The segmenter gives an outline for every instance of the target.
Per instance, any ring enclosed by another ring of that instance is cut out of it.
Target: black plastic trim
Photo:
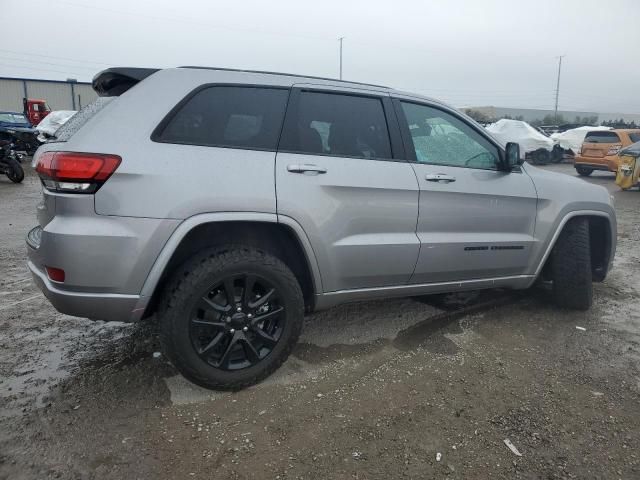
[[[100,96],[106,97],[111,96],[118,96],[125,92],[138,83],[158,71],[160,69],[146,68],[136,68],[116,67],[104,70],[95,75],[92,81],[92,86],[95,92]]]

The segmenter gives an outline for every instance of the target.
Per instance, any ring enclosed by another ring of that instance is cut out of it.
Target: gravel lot
[[[551,306],[547,292],[540,288],[524,292],[484,292],[474,300],[483,304],[463,314],[449,314],[420,301],[408,299],[352,304],[309,316],[299,345],[281,371],[262,384],[238,393],[214,393],[191,386],[161,356],[152,324],[108,324],[69,317],[56,312],[33,285],[25,267],[24,235],[35,223],[35,206],[40,197],[40,184],[30,168],[22,186],[0,180],[0,479],[158,479],[256,479],[537,478],[640,478],[640,220],[640,191],[618,192],[611,175],[596,173],[586,181],[607,186],[615,195],[619,224],[619,245],[614,269],[604,283],[595,285],[594,309],[585,313],[561,311]],[[575,175],[572,165],[553,165],[548,169]],[[518,457],[504,444],[508,438],[522,455]]]

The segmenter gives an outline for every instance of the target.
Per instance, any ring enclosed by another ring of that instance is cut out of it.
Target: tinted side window
[[[350,157],[374,159],[392,159],[389,135],[381,99],[351,95],[302,91],[299,96],[297,111],[292,112],[293,118],[288,120],[279,150],[301,153]]]
[[[277,145],[286,106],[289,91],[284,89],[224,86],[212,86],[199,91],[180,107],[164,126],[154,136],[154,140],[171,143],[255,149],[275,150]]]
[[[456,117],[445,112],[428,106],[405,102],[401,103],[408,125],[417,161],[421,163],[445,165],[493,170],[497,169],[499,158],[498,149],[490,142],[466,123]]]
[[[616,143],[620,142],[620,138],[618,136],[615,132],[605,131],[595,131],[587,133],[584,141],[587,143]]]

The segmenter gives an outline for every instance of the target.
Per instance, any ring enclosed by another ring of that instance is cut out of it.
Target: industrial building
[[[480,112],[490,118],[495,119],[507,117],[514,118],[520,118],[527,122],[531,122],[535,120],[541,120],[547,115],[553,115],[554,111],[550,109],[549,110],[520,108],[510,108],[491,106],[472,106],[461,108],[464,110],[472,110]],[[558,114],[564,117],[567,121],[571,122],[575,117],[597,117],[598,123],[615,120],[622,119],[627,122],[633,122],[640,124],[640,114],[618,113],[609,113],[578,111],[559,110]]]
[[[0,111],[6,111],[23,112],[23,98],[38,99],[45,100],[51,110],[78,110],[83,106],[93,101],[97,96],[88,82],[79,82],[72,79],[65,81],[23,78],[0,77]]]

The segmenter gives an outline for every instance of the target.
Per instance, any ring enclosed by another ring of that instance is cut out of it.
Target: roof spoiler
[[[92,87],[97,94],[102,97],[118,96],[125,92],[138,83],[159,70],[151,68],[130,68],[117,67],[104,70],[95,75],[92,81]]]

